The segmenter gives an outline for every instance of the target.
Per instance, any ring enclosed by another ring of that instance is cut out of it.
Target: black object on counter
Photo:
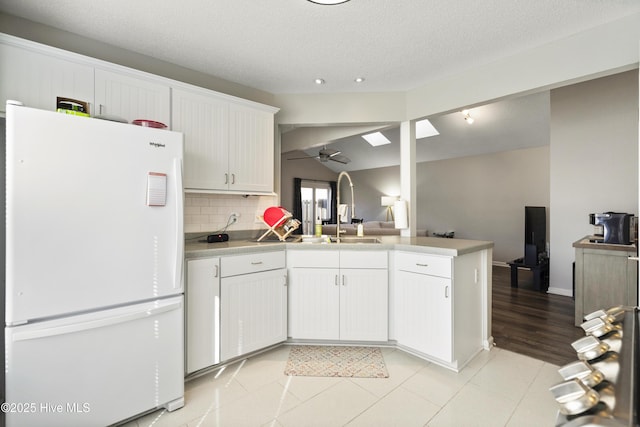
[[[222,234],[216,234],[208,235],[207,238],[207,243],[226,242],[229,240],[229,235],[225,233],[220,233]]]

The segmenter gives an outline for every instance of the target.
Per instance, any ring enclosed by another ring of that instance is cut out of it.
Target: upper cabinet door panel
[[[230,182],[228,171],[228,103],[217,98],[173,88],[172,96],[172,129],[184,133],[184,187],[188,189],[211,190],[227,190]]]
[[[263,111],[231,103],[229,109],[230,118],[229,123],[229,171],[231,175],[230,190],[236,189],[245,191],[266,192],[273,192],[274,154],[274,117],[273,113]]]
[[[94,81],[94,68],[26,49],[0,43],[0,98],[1,104],[0,111],[6,111],[6,101],[10,99],[22,102],[25,106],[54,111],[56,107],[56,97],[65,97],[93,103]]]
[[[114,116],[120,117],[130,122],[137,119],[143,119],[157,121],[170,126],[171,101],[169,84],[165,85],[147,79],[139,78],[131,75],[96,69],[95,74],[95,114]]]

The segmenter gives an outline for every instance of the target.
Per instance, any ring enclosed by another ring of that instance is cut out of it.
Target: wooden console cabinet
[[[614,306],[620,305],[637,306],[638,289],[637,278],[638,263],[627,258],[637,256],[636,245],[625,245],[594,243],[589,242],[589,235],[573,244],[575,252],[575,325],[579,326],[584,321],[583,316],[599,309],[607,309]]]

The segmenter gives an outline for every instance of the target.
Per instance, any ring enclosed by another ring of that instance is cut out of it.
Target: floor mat
[[[388,378],[389,376],[380,348],[371,347],[340,346],[292,346],[285,369],[285,375],[294,376],[341,377],[376,378]]]

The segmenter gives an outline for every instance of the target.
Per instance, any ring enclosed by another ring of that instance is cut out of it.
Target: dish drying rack
[[[289,235],[297,229],[301,223],[298,219],[292,219],[292,214],[288,212],[284,211],[282,217],[276,221],[274,225],[270,225],[265,221],[263,216],[257,216],[263,223],[269,227],[267,231],[256,241],[260,241],[264,238],[271,234],[276,235],[280,241],[285,241]]]

